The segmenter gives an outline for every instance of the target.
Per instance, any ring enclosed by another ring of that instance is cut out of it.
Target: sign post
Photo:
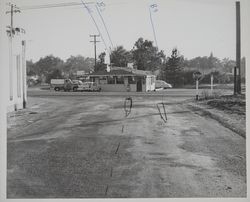
[[[193,78],[195,79],[196,83],[196,99],[198,102],[199,98],[199,81],[202,77],[202,74],[198,71],[197,71],[193,73]]]
[[[213,83],[214,77],[213,79],[213,74],[211,74],[211,95],[213,92]]]
[[[199,80],[197,78],[196,81],[196,100],[200,99],[199,98],[199,87],[198,89],[199,84]]]

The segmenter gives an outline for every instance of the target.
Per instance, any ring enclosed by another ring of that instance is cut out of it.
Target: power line
[[[112,47],[113,50],[113,42],[112,41],[107,27],[103,17],[98,7],[95,5],[97,11],[100,17],[105,28],[107,34]]]
[[[78,6],[82,6],[82,3],[76,2],[68,2],[70,3],[65,3],[49,4],[40,5],[26,6],[20,7],[20,10],[26,10],[41,9],[56,8],[65,7]],[[124,3],[117,3],[107,4],[107,6],[114,6],[118,5],[119,7],[119,5],[128,4],[128,2]],[[95,4],[95,2],[87,2],[84,4],[88,5]]]
[[[70,2],[68,3],[62,3],[52,4],[48,4],[33,6],[25,6],[20,8],[21,10],[25,10],[40,9],[54,8],[61,7],[79,6],[83,5],[81,4],[83,3],[75,2]],[[88,4],[94,4],[94,2],[86,2],[85,4],[87,5]]]
[[[90,10],[86,4],[85,4],[83,0],[81,0],[82,4],[87,10],[88,12],[91,17],[91,18],[95,25],[102,40],[104,44],[107,51],[109,51],[109,50],[105,41],[97,24]]]
[[[149,6],[150,18],[151,24],[153,31],[154,38],[156,45],[157,49],[158,47],[158,43],[157,42],[155,29],[153,21],[152,16],[151,8]]]
[[[84,2],[81,0],[81,3],[77,2],[62,3],[52,4],[48,4],[33,6],[25,6],[20,8],[20,10],[25,10],[42,9],[54,8],[65,7],[78,6],[82,6],[82,5],[86,8],[92,19],[101,37],[107,51],[109,51],[109,49],[105,41],[97,24],[88,6],[87,5],[95,4],[95,2]],[[102,20],[104,24],[104,26],[108,34],[109,38],[111,42],[112,47],[113,45],[113,44],[111,40],[110,35],[107,29],[107,27],[104,21],[104,20],[100,14]]]

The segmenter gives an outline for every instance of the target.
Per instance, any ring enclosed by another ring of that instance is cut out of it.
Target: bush
[[[222,95],[221,92],[217,91],[213,91],[212,94],[210,90],[206,90],[206,89],[202,91],[201,94],[201,100],[205,100],[214,99],[218,98]]]

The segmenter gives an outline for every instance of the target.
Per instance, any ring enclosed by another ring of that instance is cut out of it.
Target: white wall
[[[124,84],[100,84],[98,78],[95,78],[95,82],[99,83],[99,84],[101,87],[102,91],[119,92],[125,92],[127,91],[128,79],[126,76],[124,79]],[[153,91],[155,88],[155,79],[152,80],[152,77],[155,78],[155,76],[150,76],[152,75],[146,77],[146,79],[145,84],[142,84],[142,92]],[[137,90],[137,84],[130,84],[130,92],[136,92]]]
[[[151,75],[153,76],[147,76],[146,79],[146,89],[144,90],[148,91],[152,91],[155,90],[155,76]]]
[[[6,86],[7,78],[6,76],[8,68],[8,43],[6,35],[6,24],[3,22],[6,22],[7,15],[5,14],[6,10],[6,1],[4,0],[0,0],[0,163],[0,196],[0,201],[4,201],[6,198],[6,156],[7,158],[6,152],[7,148],[6,150],[7,144],[6,146],[7,129],[6,131],[7,125],[7,117],[6,113],[7,99],[6,101],[7,91]]]
[[[6,100],[7,98],[7,111],[11,111],[21,109],[23,108],[23,102],[25,102],[27,98],[26,91],[27,90],[26,83],[26,67],[25,50],[25,46],[22,45],[22,36],[20,35],[15,35],[12,40],[12,44],[11,44],[9,39],[6,39],[10,42],[8,43],[9,51],[11,47],[12,49],[12,59],[11,61],[9,60],[7,75],[8,80],[6,84],[8,90]],[[9,54],[11,55],[10,51]]]
[[[137,90],[137,85],[135,84],[130,84],[130,91],[132,92],[136,92]]]
[[[105,91],[116,92],[126,92],[127,90],[126,85],[122,84],[104,84],[100,85],[101,87],[101,91]]]

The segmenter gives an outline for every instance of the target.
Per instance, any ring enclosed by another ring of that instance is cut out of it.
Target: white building
[[[119,92],[124,92],[128,91],[135,92],[144,92],[151,91],[155,90],[155,86],[156,76],[151,73],[153,72],[148,71],[144,71],[130,68],[118,67],[112,67],[111,66],[110,71],[99,71],[89,74],[91,81],[95,82],[101,87],[102,91]]]
[[[7,83],[8,87],[8,93],[7,97],[8,101],[8,106],[7,111],[11,111],[24,108],[26,107],[27,97],[26,72],[26,68],[25,47],[25,42],[22,38],[21,34],[19,35],[15,35],[12,39],[12,43],[10,39],[9,40],[9,69],[8,74],[9,82]]]
[[[2,83],[1,88],[3,88],[1,91],[1,99],[3,99],[6,106],[7,112],[12,111],[24,108],[26,107],[27,98],[26,71],[25,43],[23,30],[19,28],[13,27],[12,35],[10,32],[10,27],[6,28],[9,24],[10,15],[6,15],[2,17],[1,26],[1,60],[2,58],[1,65],[1,74],[5,76],[2,78]]]

